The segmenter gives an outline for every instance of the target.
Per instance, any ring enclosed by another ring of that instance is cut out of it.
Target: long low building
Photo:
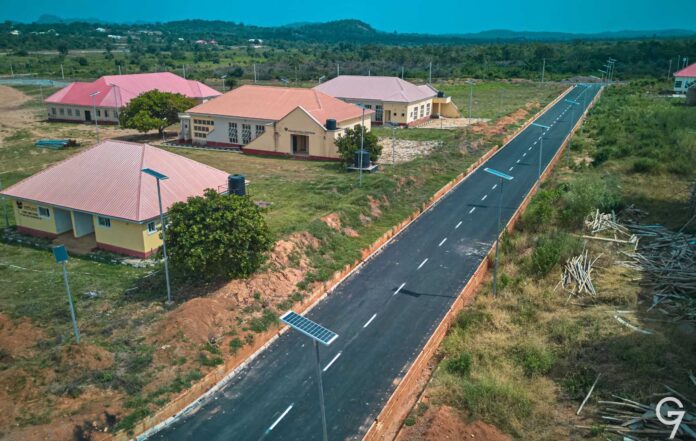
[[[400,125],[410,126],[417,125],[433,117],[443,116],[450,118],[456,118],[460,116],[457,106],[441,92],[429,85],[415,85],[398,77],[376,76],[358,76],[343,75],[334,78],[315,87],[314,89],[347,102],[352,103],[374,110],[372,121],[376,124],[394,123]]]
[[[220,95],[218,91],[198,81],[188,80],[169,72],[103,76],[93,82],[74,82],[53,94],[44,100],[47,110],[49,120],[73,122],[88,122],[96,120],[102,123],[118,124],[118,111],[129,103],[131,99],[151,90],[158,90],[164,92],[177,93],[197,100],[201,102]]]
[[[696,62],[678,71],[673,74],[675,78],[674,85],[674,92],[678,94],[686,94],[687,90],[692,86],[696,85]]]
[[[236,148],[248,153],[292,156],[300,158],[334,160],[340,158],[334,141],[348,128],[357,127],[361,124],[363,109],[315,90],[300,88],[245,85],[226,93],[219,97],[201,104],[179,115],[181,123],[180,141],[194,145]],[[365,110],[365,128],[369,131],[371,110]]]
[[[111,140],[106,140],[9,187],[0,193],[13,200],[14,212],[18,232],[60,240],[76,245],[85,244],[112,252],[146,258],[161,247],[158,198],[155,178],[142,172],[142,168],[151,168],[167,176],[161,183],[162,203],[165,211],[173,204],[204,193],[209,188],[225,192],[228,174],[212,167],[149,145]]]

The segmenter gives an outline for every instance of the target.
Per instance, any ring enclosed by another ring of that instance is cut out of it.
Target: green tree
[[[355,152],[360,149],[361,143],[361,126],[357,126],[356,128],[348,128],[344,134],[339,135],[335,143],[338,149],[339,154],[345,162],[349,164],[353,162]],[[366,130],[364,138],[364,149],[368,151],[372,162],[376,162],[382,154],[382,146],[378,143],[378,139],[376,135],[370,131]]]
[[[155,90],[144,93],[133,99],[120,111],[120,120],[123,127],[135,129],[143,133],[157,129],[160,135],[163,133],[164,129],[178,120],[178,113],[182,112],[194,106],[196,101],[180,94],[176,94]]]
[[[247,196],[221,195],[213,190],[207,190],[204,196],[193,197],[184,202],[175,203],[168,212],[167,249],[173,266],[192,279],[208,280],[220,277],[238,278],[249,276],[267,259],[265,254],[272,246],[271,234],[260,209]]]

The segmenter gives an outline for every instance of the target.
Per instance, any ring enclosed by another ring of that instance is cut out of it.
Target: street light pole
[[[469,103],[469,118],[468,125],[471,125],[472,116],[472,112],[473,92],[473,87],[474,83],[473,81],[469,81],[470,88]]]
[[[80,342],[80,333],[77,324],[75,311],[69,284],[66,263],[67,265],[68,257],[67,251],[64,245],[58,245],[51,248],[56,262],[61,263],[65,287],[68,300],[74,334],[78,345]]]
[[[319,348],[317,340],[313,340],[314,344],[316,365],[315,363],[318,388],[319,401],[321,414],[323,440],[328,441],[328,435],[326,418],[323,386],[322,373],[320,363]]]
[[[505,180],[509,181],[514,178],[511,176],[493,169],[485,168],[484,171],[493,175],[499,177],[499,184],[500,188],[499,197],[497,219],[496,239],[495,248],[495,257],[493,279],[493,290],[494,296],[497,296],[497,277],[499,261],[499,242],[501,231],[501,218],[503,194],[503,186]]]
[[[542,162],[543,150],[543,140],[544,134],[551,128],[548,126],[536,123],[533,123],[530,125],[538,127],[542,129],[540,140],[539,156],[538,167],[538,177],[536,185],[537,189],[540,187],[541,179]]]
[[[93,105],[93,109],[95,125],[96,140],[99,142],[99,137],[98,118],[96,112],[96,96],[100,94],[100,91],[96,91],[88,95],[92,98]]]
[[[167,293],[167,299],[166,304],[169,305],[173,304],[171,293],[170,276],[168,266],[168,257],[166,247],[166,225],[163,213],[163,208],[162,203],[160,181],[168,179],[169,178],[165,175],[148,168],[146,168],[141,170],[142,172],[154,177],[156,180],[158,201],[163,245],[162,245],[164,265],[165,267],[165,273]]]
[[[361,105],[362,109],[361,130],[361,139],[359,157],[359,185],[362,186],[363,155],[364,153],[364,133],[365,129],[364,125],[365,111],[365,107]]]

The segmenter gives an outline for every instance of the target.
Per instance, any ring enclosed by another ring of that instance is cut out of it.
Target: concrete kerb
[[[139,434],[134,438],[123,432],[113,434],[113,440],[124,441],[129,439],[144,440],[170,425],[182,417],[192,414],[213,395],[222,388],[236,375],[245,368],[281,335],[289,329],[286,325],[276,330],[262,334],[256,338],[258,346],[250,356],[242,361],[230,366],[226,363],[210,372],[200,381],[189,388],[152,416],[146,418],[136,425],[134,432]],[[330,279],[323,283],[294,309],[299,313],[306,313],[335,290],[339,284],[375,256],[395,237],[403,231],[421,215],[431,208],[491,157],[500,150],[499,146],[494,146],[455,178],[440,189],[419,209],[415,211],[403,221],[390,229],[361,253],[361,258],[352,264],[346,265],[343,270],[334,274]],[[570,87],[541,110],[505,140],[506,144],[517,136],[536,118],[555,104],[573,89]]]
[[[363,441],[392,440],[396,437],[406,417],[418,400],[424,389],[430,376],[427,368],[440,345],[457,313],[473,300],[474,296],[485,277],[491,265],[494,250],[492,246],[486,256],[481,262],[428,341],[399,384],[379,415],[363,438]],[[565,139],[552,159],[542,173],[542,180],[546,179],[563,153],[570,139],[583,123],[589,110],[599,98],[603,89],[601,88],[581,117]],[[530,190],[506,225],[505,232],[511,231],[528,205],[537,190],[535,185]],[[550,105],[554,104],[567,94],[568,90]],[[532,120],[536,119],[540,115],[536,115]]]

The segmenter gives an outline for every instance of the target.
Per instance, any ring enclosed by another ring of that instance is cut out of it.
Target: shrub
[[[619,206],[619,199],[617,185],[616,181],[608,177],[600,178],[591,176],[577,179],[568,184],[567,190],[562,196],[563,208],[561,212],[561,219],[565,225],[573,227],[581,227],[586,216],[596,209],[603,211],[609,211]]]
[[[542,277],[548,275],[553,268],[563,259],[564,260],[578,253],[581,248],[581,243],[580,239],[565,233],[557,232],[549,234],[542,235],[538,240],[531,257],[532,270],[537,276]]]
[[[561,194],[560,189],[557,188],[549,190],[545,189],[540,191],[533,199],[531,203],[525,211],[522,217],[522,228],[528,231],[535,232],[541,231],[548,228],[548,226],[553,220],[554,214],[556,211],[556,204],[560,198]]]
[[[545,374],[549,372],[555,363],[555,357],[551,351],[545,348],[532,344],[521,344],[512,349],[512,357],[523,370],[528,377]]]
[[[647,173],[656,171],[659,165],[659,164],[656,160],[648,158],[638,158],[633,163],[633,171],[639,173]]]
[[[345,163],[349,164],[353,163],[355,152],[360,149],[361,141],[361,126],[359,125],[355,128],[350,128],[337,138],[335,143],[338,151]],[[368,151],[372,162],[376,162],[382,154],[382,147],[378,142],[377,136],[372,131],[364,131],[363,148]]]
[[[230,352],[233,356],[234,355],[242,348],[244,344],[240,338],[238,337],[234,337],[229,343]]]
[[[278,323],[278,318],[273,310],[265,310],[261,317],[256,317],[252,318],[249,322],[249,327],[253,332],[260,333],[264,332],[269,329],[269,327]]]
[[[454,374],[461,376],[469,376],[471,369],[471,355],[467,352],[461,352],[458,356],[454,357],[448,359],[445,365],[448,372]]]

